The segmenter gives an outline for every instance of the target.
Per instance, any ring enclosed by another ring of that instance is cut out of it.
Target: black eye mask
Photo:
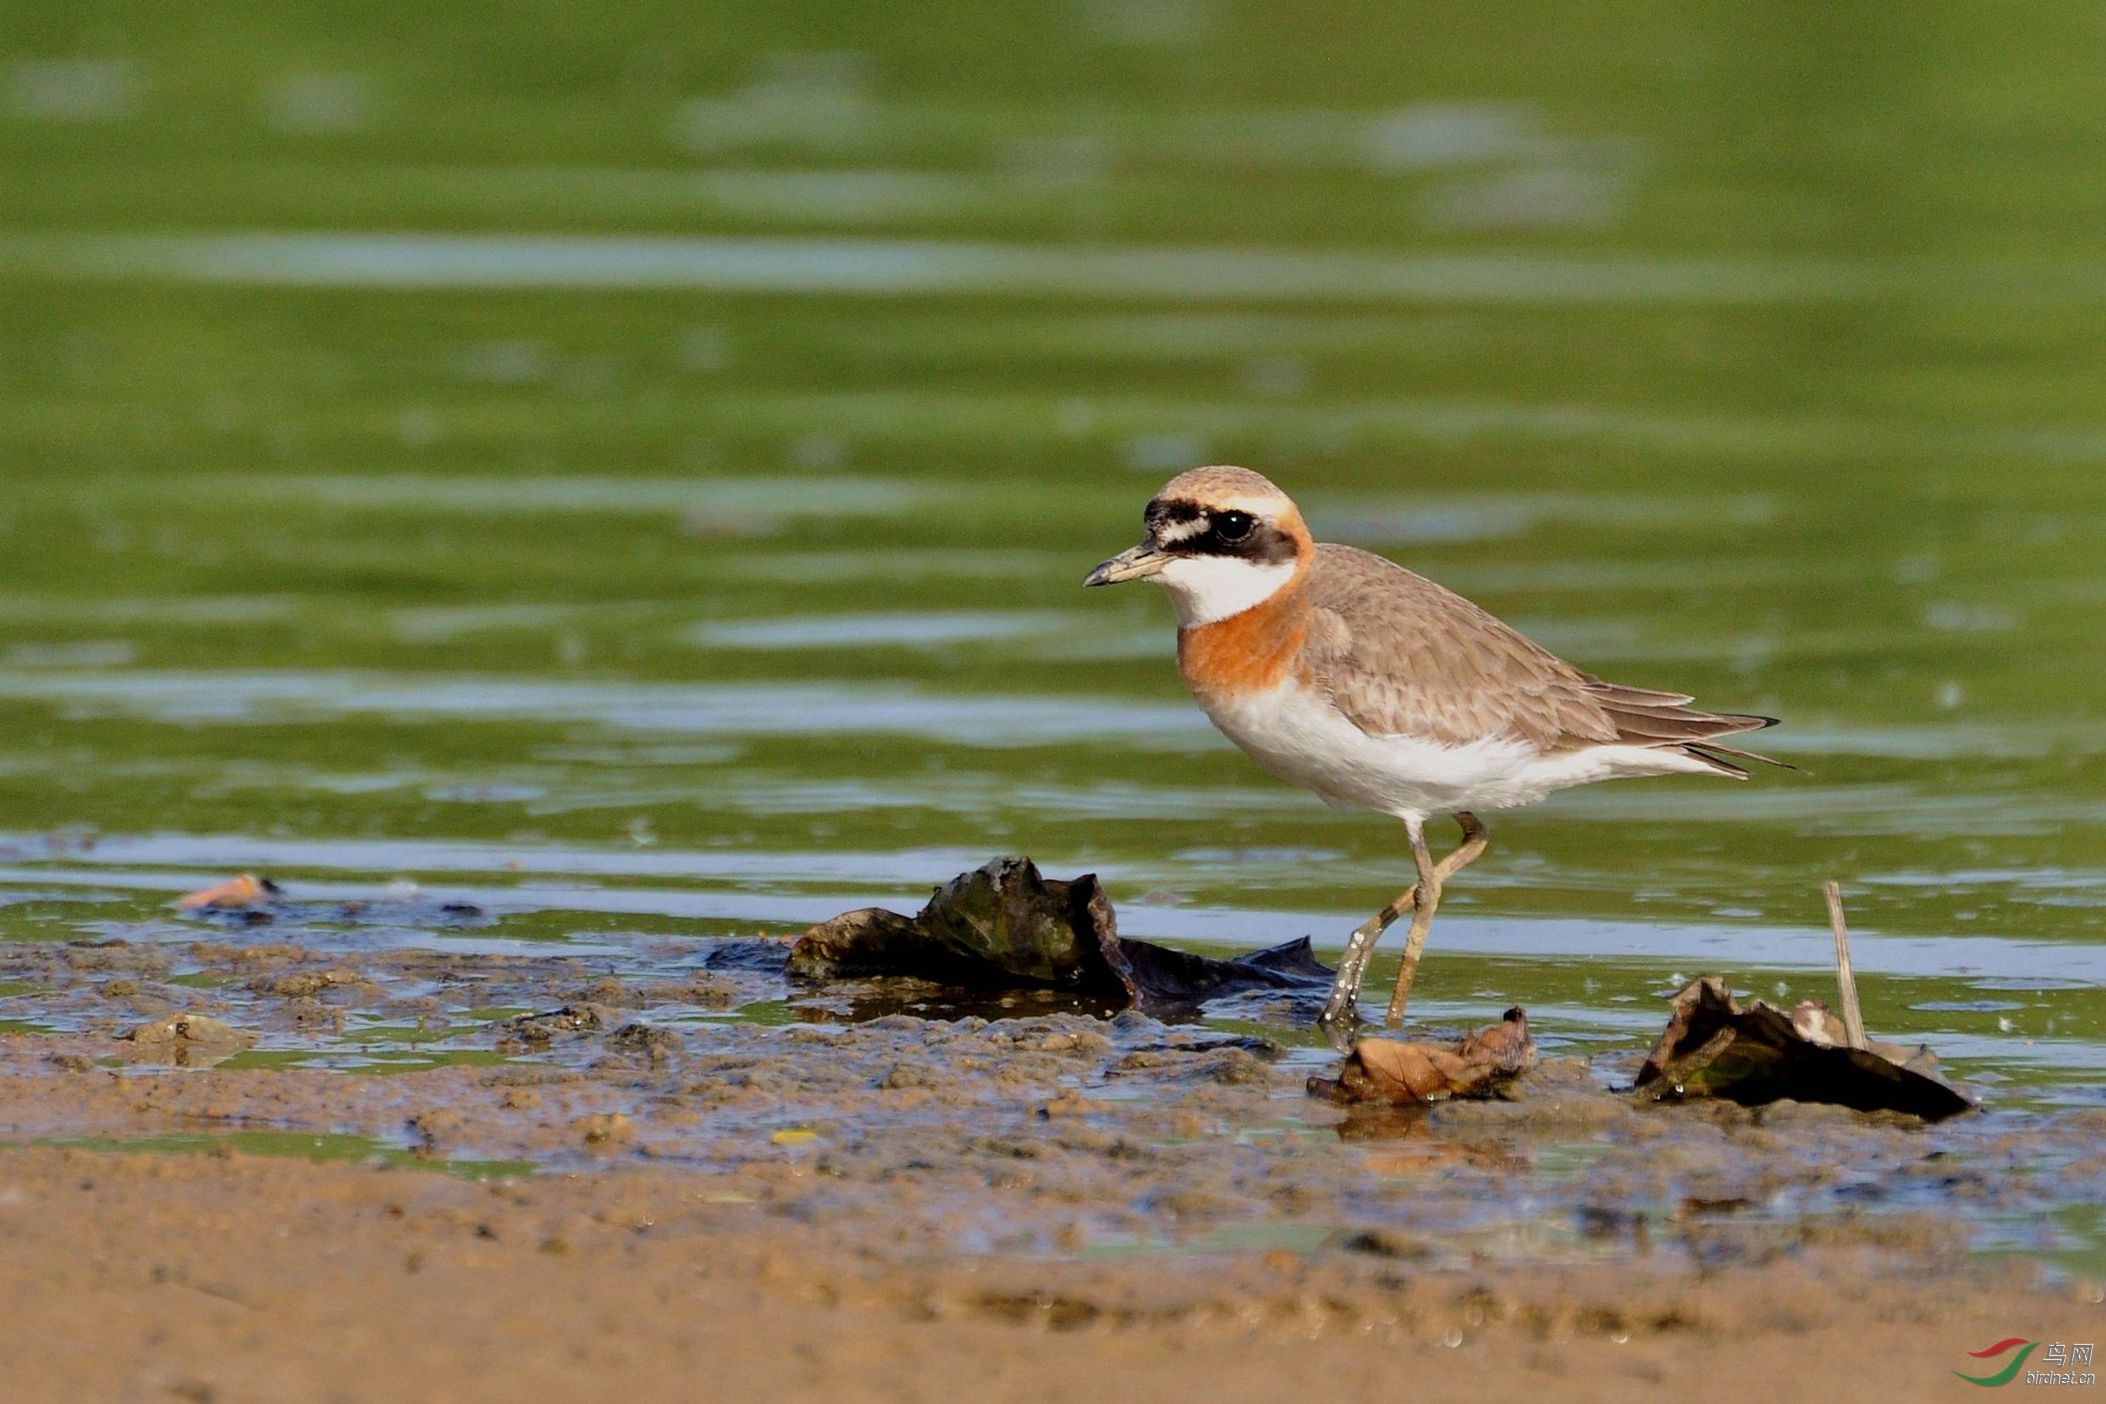
[[[1230,557],[1262,563],[1289,561],[1296,556],[1292,539],[1251,513],[1236,509],[1210,510],[1190,501],[1153,502],[1144,517],[1150,534],[1162,550],[1176,555]],[[1192,524],[1202,524],[1203,530],[1191,530]],[[1178,529],[1183,528],[1191,534],[1181,534]]]

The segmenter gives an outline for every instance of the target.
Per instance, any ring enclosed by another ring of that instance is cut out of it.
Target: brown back
[[[1351,547],[1320,544],[1303,586],[1311,617],[1304,654],[1309,677],[1358,728],[1372,735],[1408,734],[1456,746],[1503,733],[1548,754],[1613,743],[1679,748],[1767,725],[1768,718],[1698,711],[1689,696],[1607,684],[1559,659],[1464,597],[1378,556]],[[1692,752],[1722,771],[1741,773],[1713,756]]]

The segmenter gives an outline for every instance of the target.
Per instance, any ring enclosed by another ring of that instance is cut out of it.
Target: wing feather
[[[1371,553],[1344,546],[1320,545],[1306,584],[1312,619],[1304,654],[1312,680],[1355,725],[1371,735],[1411,735],[1458,746],[1496,734],[1517,739],[1546,754],[1611,744],[1678,749],[1773,723],[1771,718],[1705,712],[1690,706],[1690,695],[1609,684],[1566,663],[1460,595]]]

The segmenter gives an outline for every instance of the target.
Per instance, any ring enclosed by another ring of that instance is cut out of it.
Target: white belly
[[[1680,751],[1618,745],[1545,755],[1523,741],[1500,735],[1456,747],[1402,736],[1372,736],[1362,731],[1321,697],[1289,680],[1264,693],[1199,697],[1213,724],[1267,771],[1340,807],[1371,810],[1410,819],[1462,811],[1492,810],[1534,803],[1554,791],[1600,780],[1629,776],[1709,772],[1709,767]]]

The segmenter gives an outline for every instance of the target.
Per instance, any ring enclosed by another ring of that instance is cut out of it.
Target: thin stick
[[[1852,1049],[1863,1050],[1866,1046],[1866,1034],[1849,951],[1848,936],[1839,884],[1830,879],[1823,885],[1836,952],[1838,981],[1846,1034]]]

